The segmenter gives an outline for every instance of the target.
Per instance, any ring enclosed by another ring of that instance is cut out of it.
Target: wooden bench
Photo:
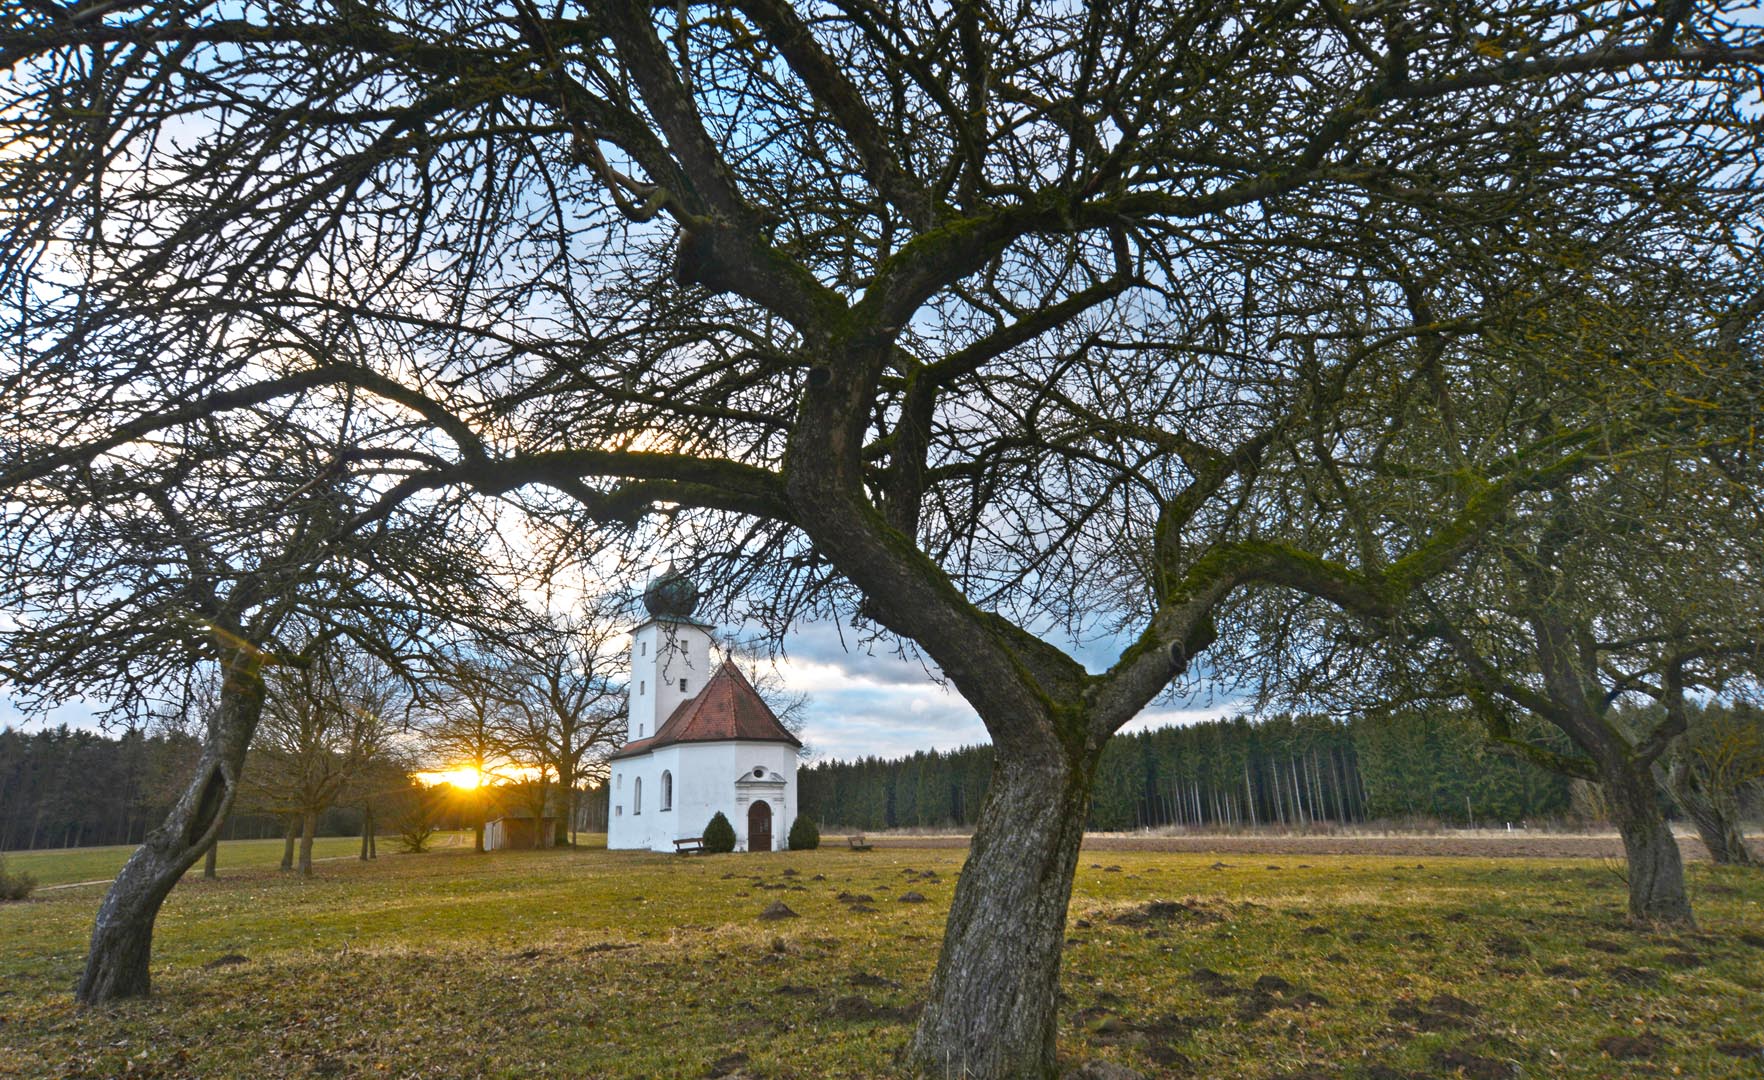
[[[848,837],[849,846],[851,851],[870,851],[873,845],[867,841],[863,834],[856,834]]]
[[[702,837],[694,837],[690,838],[681,838],[673,840],[677,854],[687,854],[704,853],[705,850]]]

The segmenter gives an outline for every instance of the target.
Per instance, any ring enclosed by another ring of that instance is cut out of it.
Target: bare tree
[[[490,790],[509,781],[504,751],[505,733],[519,688],[507,671],[478,647],[448,658],[438,669],[446,691],[436,696],[423,729],[423,745],[433,761],[447,768],[469,768],[475,773],[474,802],[474,849],[481,854],[485,849],[485,824]]]
[[[305,424],[326,411],[294,399],[273,409],[234,411],[224,427],[199,418],[165,425],[154,439],[117,438],[111,419],[139,408],[115,394],[38,398],[60,365],[26,363],[9,385],[0,480],[5,492],[3,602],[18,618],[0,632],[9,690],[43,706],[79,693],[109,702],[112,717],[136,716],[188,698],[192,686],[217,685],[199,760],[179,802],[127,863],[100,907],[77,997],[86,1004],[148,992],[152,929],[159,906],[185,871],[213,845],[236,797],[244,759],[264,706],[267,671],[286,661],[300,662],[300,641],[285,640],[286,631],[345,640],[394,658],[440,620],[429,601],[469,614],[496,589],[475,579],[477,538],[460,522],[406,518],[356,533],[345,525],[373,495],[373,486],[349,469],[339,452],[352,428],[346,412],[331,412],[327,431]],[[454,535],[468,546],[428,566],[418,564]],[[130,386],[144,392],[154,377],[144,369]],[[402,591],[420,577],[421,593]]]
[[[149,358],[265,322],[305,329],[343,311],[389,359],[364,362],[314,350],[275,372],[209,371],[114,423],[138,438],[175,409],[215,415],[304,386],[352,386],[432,425],[403,452],[383,511],[419,491],[466,488],[520,502],[590,555],[621,530],[652,522],[776,630],[803,613],[839,611],[916,643],[975,707],[994,739],[996,770],[908,1060],[919,1071],[1008,1078],[1051,1074],[1063,923],[1093,772],[1106,740],[1217,642],[1241,633],[1220,605],[1252,585],[1293,588],[1386,619],[1462,556],[1511,501],[1581,467],[1572,446],[1522,427],[1507,458],[1460,474],[1426,531],[1368,527],[1346,548],[1306,549],[1264,487],[1265,474],[1334,441],[1373,442],[1401,410],[1354,411],[1347,389],[1372,383],[1387,406],[1430,378],[1429,343],[1444,331],[1474,333],[1491,286],[1580,246],[1621,259],[1608,235],[1652,232],[1682,257],[1730,267],[1756,214],[1748,184],[1756,136],[1743,116],[1761,36],[1724,7],[1503,3],[1480,9],[1337,5],[887,3],[533,6],[225,7],[148,0],[122,8],[35,4],[0,35],[8,158],[1,162],[0,293],[27,297],[7,335],[58,356]],[[1098,634],[1131,640],[1103,674],[1091,674],[1062,646]]]
[[[390,752],[402,688],[392,672],[369,657],[343,654],[337,649],[317,649],[308,663],[280,668],[268,679],[265,709],[252,744],[251,770],[242,793],[252,804],[300,821],[298,871],[304,878],[312,875],[312,848],[319,819]]]
[[[558,806],[554,840],[572,843],[581,787],[592,782],[605,782],[609,757],[623,743],[626,695],[619,680],[624,659],[601,620],[550,617],[536,633],[523,636],[511,660],[514,675],[523,682],[514,701],[514,717],[506,731],[509,755],[556,779]]]
[[[1761,866],[1743,834],[1744,803],[1764,787],[1764,713],[1744,703],[1734,707],[1710,704],[1694,711],[1699,714],[1665,756],[1663,784],[1694,824],[1713,861],[1724,865]]]
[[[1353,664],[1323,671],[1342,657],[1319,646],[1302,676],[1391,691],[1467,699],[1485,716],[1496,744],[1555,771],[1596,784],[1625,844],[1630,914],[1641,921],[1690,922],[1681,856],[1658,799],[1653,771],[1698,713],[1690,697],[1698,692],[1756,694],[1764,683],[1764,650],[1755,628],[1764,593],[1754,575],[1734,571],[1764,561],[1764,467],[1753,442],[1764,381],[1744,339],[1756,331],[1757,301],[1721,277],[1708,279],[1674,268],[1664,274],[1611,277],[1594,270],[1539,309],[1526,298],[1503,329],[1485,326],[1468,354],[1439,361],[1464,373],[1415,398],[1383,439],[1337,450],[1333,468],[1383,477],[1382,483],[1346,492],[1321,468],[1290,477],[1289,502],[1318,529],[1379,516],[1425,532],[1447,524],[1435,510],[1443,488],[1513,452],[1513,426],[1579,445],[1576,465],[1513,499],[1485,523],[1479,548],[1440,579],[1412,590],[1402,617],[1371,604],[1395,680],[1369,679]],[[1521,713],[1541,718],[1567,737],[1568,751],[1522,735]],[[1264,613],[1264,624],[1299,622],[1290,609]],[[1622,711],[1638,700],[1654,709]]]

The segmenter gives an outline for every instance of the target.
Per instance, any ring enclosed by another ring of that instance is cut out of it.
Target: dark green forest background
[[[1098,771],[1089,828],[1123,830],[1164,826],[1229,827],[1418,822],[1495,827],[1598,814],[1597,803],[1574,805],[1568,780],[1492,746],[1475,719],[1452,713],[1405,712],[1338,719],[1314,715],[1238,718],[1124,734],[1111,741]],[[93,731],[61,727],[27,731],[0,728],[0,851],[138,842],[163,819],[201,747],[189,735],[128,731],[114,737]],[[991,747],[982,745],[950,751],[923,751],[904,758],[814,761],[799,770],[800,811],[833,829],[969,827],[974,823],[990,779]],[[284,819],[244,807],[227,825],[227,838],[281,836]],[[325,812],[318,826],[321,835],[352,835],[360,829],[361,808],[344,804]],[[472,820],[469,812],[444,801],[441,824],[455,828]],[[592,790],[582,799],[592,828],[605,793]],[[1548,744],[1540,728],[1529,735]]]
[[[1571,803],[1568,780],[1491,747],[1475,721],[1450,714],[1403,713],[1338,720],[1316,715],[1239,718],[1119,735],[1108,744],[1098,771],[1089,828],[1119,830],[1172,825],[1207,826],[1306,825],[1425,818],[1452,825],[1486,825],[1565,816]],[[801,809],[824,824],[863,829],[972,825],[984,796],[991,768],[991,747],[982,745],[948,752],[920,752],[903,759],[817,762],[798,771]]]

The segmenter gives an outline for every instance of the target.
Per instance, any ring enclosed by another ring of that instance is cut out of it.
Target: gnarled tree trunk
[[[940,957],[910,1050],[912,1064],[922,1075],[938,1077],[1021,1078],[1052,1076],[1055,1069],[1056,993],[1073,877],[1090,800],[1096,756],[1074,763],[1057,744],[1044,753],[996,751],[993,780],[978,820],[971,851],[957,884]]]
[[[224,656],[221,701],[210,724],[201,757],[191,781],[163,824],[151,832],[120,872],[101,905],[95,923],[85,968],[76,987],[76,999],[85,1006],[122,998],[146,995],[150,989],[149,965],[154,922],[166,895],[215,841],[234,800],[247,749],[261,713],[264,697],[260,653],[238,649]]]
[[[1719,864],[1753,866],[1760,865],[1750,851],[1739,823],[1738,807],[1720,793],[1708,791],[1693,769],[1681,760],[1675,760],[1664,778],[1667,789],[1698,830],[1699,836],[1713,861]]]
[[[1694,921],[1686,890],[1681,854],[1660,806],[1650,769],[1623,755],[1621,761],[1614,754],[1601,760],[1602,781],[1609,809],[1624,844],[1627,866],[1630,916],[1639,921],[1692,925]]]

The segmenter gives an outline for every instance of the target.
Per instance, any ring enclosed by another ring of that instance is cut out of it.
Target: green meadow
[[[223,848],[219,880],[186,877],[159,917],[152,998],[82,1013],[69,998],[102,886],[46,890],[0,911],[0,1075],[36,1077],[870,1077],[890,1074],[934,965],[963,851],[893,848],[683,858],[588,849],[473,855],[466,844],[419,854],[325,861],[310,881],[277,872],[278,841]],[[1696,932],[1658,933],[1628,925],[1617,866],[1597,860],[1294,858],[1086,851],[1077,876],[1063,973],[1061,1055],[1070,1064],[1103,1058],[1152,1076],[1335,1077],[1764,1076],[1764,875],[1693,864],[1688,873],[1701,924]],[[46,883],[99,877],[121,859],[113,850],[8,857]],[[324,855],[353,853],[353,841],[334,841]],[[790,914],[760,917],[774,903]]]
[[[29,873],[40,887],[113,878],[136,848],[132,844],[99,847],[12,852],[1,855],[9,871]],[[284,841],[277,839],[222,841],[217,858],[218,865],[226,870],[277,868],[283,852]],[[313,846],[313,859],[333,860],[359,855],[360,840],[355,837],[316,837]],[[192,878],[201,875],[203,865],[199,863],[189,872]]]

